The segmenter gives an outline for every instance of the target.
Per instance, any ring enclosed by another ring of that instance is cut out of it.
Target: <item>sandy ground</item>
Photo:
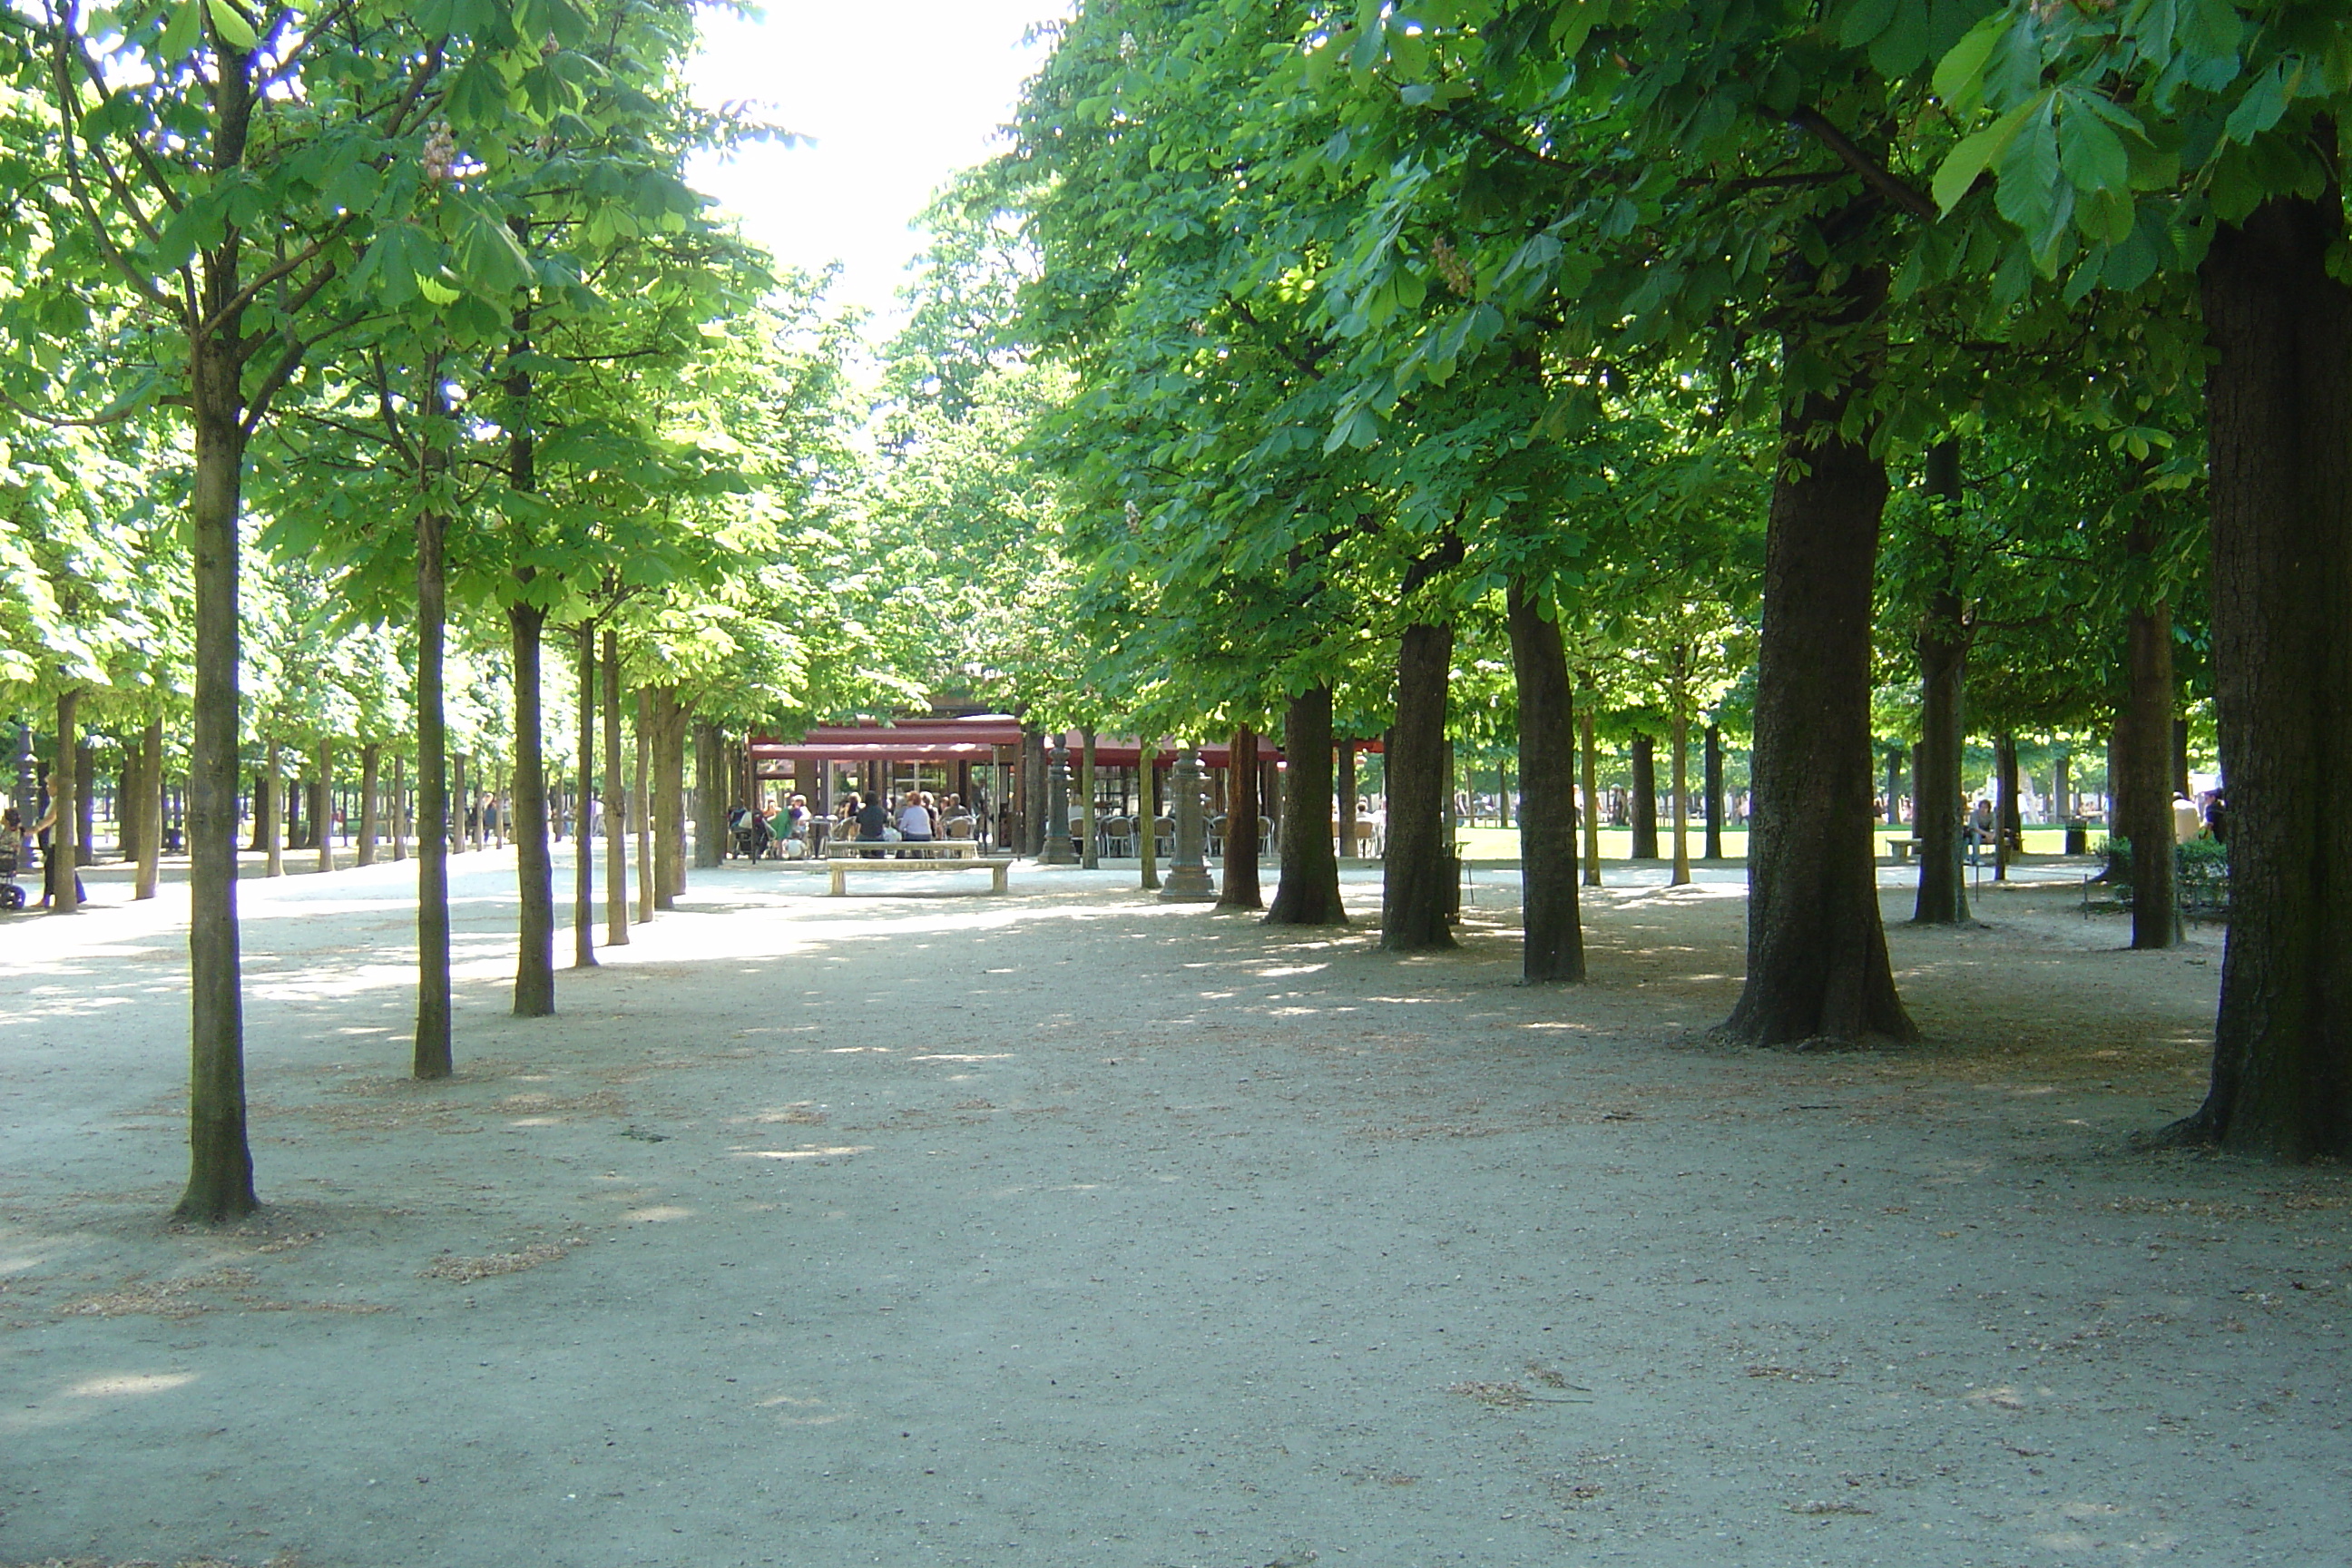
[[[2210,932],[2176,955],[2119,952],[2119,925],[2074,914],[2071,882],[1985,894],[1986,928],[1891,936],[1925,1046],[1886,1055],[1786,1056],[1708,1045],[1737,989],[1742,912],[1732,872],[1685,889],[1616,887],[1589,903],[1595,983],[1572,991],[1517,988],[1512,878],[1479,872],[1460,954],[1398,961],[1357,931],[1300,934],[1139,897],[1127,872],[1020,872],[1006,900],[885,885],[836,902],[805,874],[768,867],[717,872],[599,972],[563,978],[561,1017],[504,1017],[510,861],[487,854],[457,862],[462,1075],[441,1086],[406,1082],[408,867],[244,884],[255,1148],[267,1215],[229,1234],[171,1231],[162,1220],[183,1178],[184,896],[0,927],[8,995],[0,1255],[0,1559],[373,1564],[2339,1564],[2352,1560],[2345,1331],[2352,1322],[2352,1185],[2346,1173],[2127,1152],[2124,1139],[2195,1105],[2219,953]],[[1376,910],[1377,882],[1351,872],[1350,901]]]

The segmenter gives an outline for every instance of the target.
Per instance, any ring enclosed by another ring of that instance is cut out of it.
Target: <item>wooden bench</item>
[[[1011,857],[987,858],[972,855],[953,854],[919,858],[867,858],[845,855],[828,858],[829,897],[845,897],[847,875],[853,871],[931,874],[949,871],[986,868],[992,873],[992,894],[1009,892],[1009,868],[1013,862]]]
[[[1889,851],[1895,864],[1908,863],[1921,842],[1916,837],[1897,837],[1887,840]]]

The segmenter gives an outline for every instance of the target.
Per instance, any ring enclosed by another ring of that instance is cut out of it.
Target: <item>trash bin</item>
[[[2071,856],[2084,856],[2088,854],[2088,823],[2080,819],[2067,821],[2064,826],[2064,854]]]

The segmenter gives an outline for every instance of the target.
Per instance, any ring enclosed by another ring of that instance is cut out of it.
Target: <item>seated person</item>
[[[902,843],[929,843],[934,837],[930,810],[919,792],[910,792],[901,797],[896,823]],[[918,858],[911,851],[900,850],[899,858]]]
[[[886,841],[886,835],[891,826],[891,812],[878,800],[867,801],[853,793],[846,803],[846,816],[856,824],[857,842],[878,844]],[[864,850],[865,858],[881,858],[882,850]]]

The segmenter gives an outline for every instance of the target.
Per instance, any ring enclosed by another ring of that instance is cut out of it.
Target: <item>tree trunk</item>
[[[1748,972],[1742,995],[1720,1033],[1744,1044],[1774,1046],[1916,1037],[1894,984],[1880,914],[1872,831],[1871,629],[1875,552],[1888,480],[1865,436],[1841,433],[1851,386],[1783,401],[1782,449],[1769,513],[1752,778],[1760,816],[1751,837]],[[1885,276],[1863,269],[1843,284],[1849,323],[1869,317],[1885,299]],[[1783,362],[1811,357],[1792,333]]]
[[[79,689],[61,691],[56,703],[57,758],[52,786],[51,811],[54,818],[49,850],[44,864],[45,879],[53,901],[50,913],[73,914],[80,910],[79,884],[78,875],[80,825],[78,715]]]
[[[1156,837],[1157,803],[1155,798],[1156,747],[1148,741],[1139,747],[1139,802],[1137,822],[1138,847],[1140,864],[1140,889],[1158,890],[1161,885],[1158,868]]]
[[[121,742],[122,755],[117,781],[114,816],[117,831],[119,859],[127,864],[135,863],[142,833],[140,815],[143,792],[140,781],[142,757],[140,746],[127,740]]]
[[[1602,887],[1599,860],[1598,841],[1600,809],[1597,789],[1597,763],[1592,707],[1589,699],[1579,712],[1579,754],[1582,792],[1583,867],[1581,881],[1586,887]]]
[[[535,605],[518,602],[507,607],[513,658],[515,766],[501,817],[502,827],[509,823],[518,850],[519,942],[512,1013],[519,1017],[547,1016],[556,1011],[553,952],[555,920],[544,757],[541,669],[545,611]]]
[[[1078,785],[1081,798],[1081,869],[1097,869],[1099,865],[1096,801],[1097,789],[1096,768],[1097,731],[1091,726],[1081,731],[1081,752]]]
[[[194,626],[194,692],[187,832],[191,853],[190,989],[191,993],[190,1176],[174,1215],[183,1221],[217,1223],[248,1215],[257,1206],[247,1130],[236,883],[236,846],[239,699],[238,529],[245,438],[239,385],[241,311],[229,310],[193,344],[189,395],[196,462],[190,507]],[[237,291],[234,241],[226,241],[205,268],[206,310],[226,306]],[[224,120],[240,123],[250,112],[241,77],[226,72]]]
[[[446,1079],[453,1070],[450,918],[448,906],[449,802],[445,695],[446,583],[446,515],[429,510],[419,512],[416,526],[418,588],[417,733],[418,752],[417,817],[419,985],[413,1071],[421,1079]]]
[[[1964,862],[1963,818],[1966,809],[1962,774],[1965,729],[1964,691],[1971,634],[1964,622],[1959,596],[1948,589],[1934,594],[1916,644],[1922,685],[1922,737],[1918,750],[1918,778],[1915,787],[1915,827],[1920,868],[1913,924],[1954,924],[1970,921]]]
[[[1236,731],[1231,744],[1227,773],[1229,799],[1223,838],[1223,884],[1217,908],[1255,910],[1264,907],[1259,882],[1259,846],[1258,751],[1256,731],[1244,725]]]
[[[603,778],[599,815],[606,834],[606,946],[629,945],[627,815],[629,794],[624,782],[621,702],[622,677],[616,630],[608,627],[602,632],[603,693],[602,710]]]
[[[1331,830],[1333,809],[1332,689],[1320,684],[1290,698],[1285,717],[1284,749],[1289,766],[1278,847],[1280,869],[1276,893],[1265,919],[1269,924],[1315,926],[1347,924]]]
[[[360,835],[356,853],[356,865],[365,867],[374,864],[381,828],[381,743],[370,742],[362,747],[362,765]]]
[[[692,722],[694,763],[694,866],[701,869],[716,868],[722,863],[726,844],[726,809],[721,801],[721,782],[724,773],[721,752],[722,739],[716,725],[696,718]]]
[[[2061,751],[2054,759],[2053,770],[2053,819],[2062,826],[2074,818],[2073,794],[2070,778],[2070,754]]]
[[[1703,731],[1703,787],[1705,792],[1703,858],[1711,862],[1724,858],[1723,837],[1724,752],[1719,726],[1709,723]]]
[[[594,627],[584,624],[577,629],[579,655],[577,689],[578,745],[572,821],[572,844],[575,861],[573,924],[575,940],[574,968],[597,967],[594,929],[594,845],[588,826],[596,744],[596,668]]]
[[[1339,828],[1337,855],[1343,859],[1359,858],[1358,774],[1356,743],[1351,740],[1342,740],[1338,743],[1336,788]]]
[[[651,921],[656,910],[656,879],[655,874],[649,781],[654,771],[654,726],[652,689],[640,687],[635,695],[635,741],[633,785],[630,795],[631,820],[635,829],[639,887],[636,920],[641,923]]]
[[[268,847],[268,825],[271,815],[262,807],[268,790],[268,782],[264,773],[257,769],[253,780],[252,792],[254,826],[250,839],[246,847],[248,852],[262,852]]]
[[[157,897],[160,876],[160,860],[164,829],[163,810],[163,726],[161,718],[150,719],[142,731],[141,747],[138,858],[133,899],[149,900]]]
[[[1450,624],[1416,623],[1404,629],[1399,649],[1397,709],[1386,765],[1389,817],[1383,876],[1381,947],[1395,952],[1442,950],[1457,945],[1446,920],[1453,862],[1444,829],[1449,784],[1445,735],[1454,631]]]
[[[1678,710],[1671,720],[1670,742],[1673,867],[1669,885],[1687,885],[1692,881],[1687,840],[1687,784],[1688,720]]]
[[[313,831],[316,838],[317,868],[322,874],[334,871],[334,844],[332,829],[332,772],[333,750],[331,740],[322,739],[318,742],[315,763],[317,776],[313,799]]]
[[[404,755],[395,750],[392,790],[392,838],[393,858],[395,863],[406,860],[413,824],[404,764]]]
[[[1995,737],[1996,775],[1999,798],[1996,815],[1995,880],[2006,883],[2012,846],[2021,841],[2021,817],[2019,801],[2020,779],[2017,742],[2014,734],[2003,733]]]
[[[1578,889],[1574,707],[1559,627],[1539,603],[1515,582],[1507,589],[1507,608],[1517,708],[1523,930],[1523,980],[1529,984],[1582,981],[1586,975]]]
[[[265,836],[267,877],[276,878],[284,875],[284,830],[282,815],[287,791],[282,773],[280,748],[278,740],[272,739],[267,744],[265,770],[267,782]]]
[[[1654,738],[1644,733],[1637,733],[1631,742],[1632,809],[1632,859],[1654,861],[1660,858],[1656,808],[1657,795]]]
[[[2352,820],[2342,809],[2343,781],[2352,774],[2352,735],[2341,715],[2352,672],[2352,290],[2330,274],[2330,254],[2343,240],[2342,195],[2332,183],[2315,200],[2273,197],[2236,226],[2218,226],[2200,274],[2210,359],[2207,380],[2213,656],[2221,766],[2227,788],[2231,894],[2210,1089],[2201,1110],[2171,1131],[2176,1136],[2293,1160],[2352,1152]]]
[[[657,910],[675,910],[677,899],[685,891],[687,845],[685,765],[686,716],[674,687],[665,687],[656,691],[658,750],[657,817],[661,837],[656,845],[656,865],[661,876]]]
[[[2116,788],[2118,832],[2132,845],[2133,948],[2163,950],[2179,942],[2180,931],[2174,872],[2170,773],[2173,687],[2169,605],[2162,601],[2130,613],[2127,621],[2127,704],[2115,729],[2120,777]]]
[[[450,809],[447,822],[438,825],[438,830],[450,841],[453,853],[461,854],[467,852],[470,847],[470,831],[466,821],[467,810],[470,803],[467,755],[460,752],[452,757],[448,793]]]

